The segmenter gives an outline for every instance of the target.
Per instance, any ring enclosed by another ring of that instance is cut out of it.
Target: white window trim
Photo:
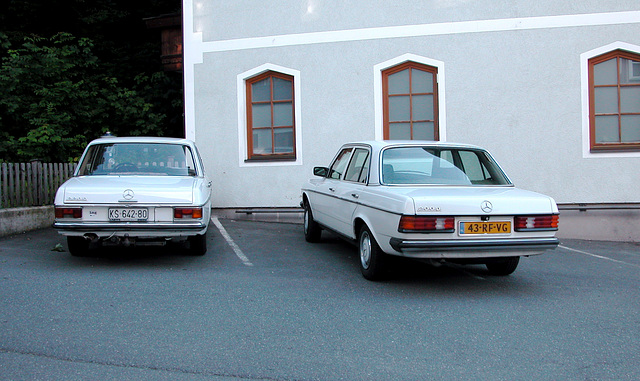
[[[300,71],[268,63],[260,66],[237,75],[237,87],[238,131],[239,167],[285,166],[298,165],[302,165],[302,132],[301,109],[301,98]],[[246,80],[268,71],[273,71],[289,75],[294,78],[294,106],[295,128],[295,143],[296,159],[289,161],[255,161],[247,162],[248,156],[246,94]]]
[[[438,71],[437,75],[438,89],[438,115],[439,137],[440,141],[446,141],[446,130],[445,71],[444,62],[428,58],[413,54],[408,53],[386,61],[374,66],[374,86],[375,118],[375,140],[383,140],[383,131],[384,125],[382,83],[382,72],[387,69],[409,61],[415,62],[429,66],[436,67]]]
[[[591,50],[580,55],[581,75],[581,92],[582,114],[582,146],[583,158],[617,158],[640,157],[640,152],[591,152],[590,142],[589,93],[589,61],[590,59],[615,50],[625,50],[636,54],[640,54],[640,46],[618,41],[613,43]]]

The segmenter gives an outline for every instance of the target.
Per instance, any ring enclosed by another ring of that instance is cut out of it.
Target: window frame
[[[297,141],[296,137],[297,131],[296,104],[295,100],[296,96],[295,76],[272,70],[268,70],[245,80],[246,120],[247,162],[258,161],[295,161],[297,157]],[[253,152],[253,133],[254,129],[270,129],[272,136],[272,148],[275,152],[275,136],[274,133],[276,129],[292,128],[292,152],[280,153],[274,152],[269,154],[257,154]],[[270,84],[270,98],[269,102],[271,111],[271,127],[253,128],[253,110],[252,105],[255,103],[267,103],[265,102],[253,102],[252,95],[252,84],[265,80],[269,78]],[[282,126],[273,126],[274,112],[274,105],[280,102],[291,102],[292,125]],[[273,99],[273,82],[272,78],[277,78],[291,82],[291,100],[277,101]]]
[[[640,142],[616,142],[598,143],[596,140],[596,128],[595,119],[597,115],[609,115],[618,117],[618,128],[620,139],[622,134],[621,117],[624,115],[640,115],[640,112],[636,113],[623,113],[621,109],[621,99],[620,95],[622,87],[640,87],[640,83],[636,84],[621,84],[620,73],[620,59],[627,59],[640,62],[640,54],[618,48],[593,57],[589,58],[587,62],[588,72],[588,116],[589,138],[589,149],[591,153],[608,152],[636,152],[640,151]],[[614,114],[610,113],[595,114],[595,87],[601,88],[608,87],[615,87],[617,91],[617,98],[618,112]],[[596,86],[594,82],[594,66],[613,59],[616,59],[616,73],[617,81],[616,85],[600,85]]]
[[[419,122],[431,122],[431,120],[413,120],[413,106],[412,97],[418,95],[433,95],[433,118],[434,134],[433,141],[439,141],[441,137],[440,135],[439,94],[438,67],[425,64],[413,61],[406,61],[397,65],[381,70],[382,96],[383,140],[390,140],[390,125],[393,123],[410,123],[410,128],[411,140],[413,140],[413,124]],[[399,122],[395,121],[391,123],[390,118],[389,100],[391,96],[409,96],[410,120]],[[409,83],[410,89],[408,94],[389,94],[389,88],[388,77],[393,74],[409,69]],[[411,88],[412,84],[412,74],[413,70],[418,70],[426,72],[432,75],[433,91],[428,93],[414,93]]]

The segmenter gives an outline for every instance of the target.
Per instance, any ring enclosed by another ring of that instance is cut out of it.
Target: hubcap
[[[369,234],[366,231],[362,233],[360,240],[360,256],[361,264],[364,269],[368,269],[370,265],[371,257],[371,242]]]

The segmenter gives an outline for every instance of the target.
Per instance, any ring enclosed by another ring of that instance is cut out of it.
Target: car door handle
[[[328,188],[331,192],[335,192],[335,188],[331,187],[329,188]]]
[[[357,199],[359,198],[359,195],[356,193],[352,193],[351,196]]]

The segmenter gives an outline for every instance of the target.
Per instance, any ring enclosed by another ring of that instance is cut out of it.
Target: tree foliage
[[[77,158],[88,141],[109,131],[118,135],[182,136],[182,108],[181,77],[179,73],[164,73],[160,67],[159,35],[146,30],[142,16],[147,12],[158,12],[172,2],[150,1],[159,6],[156,11],[143,8],[143,1],[136,10],[122,0],[42,0],[33,2],[9,1],[9,12],[1,14],[0,48],[0,161],[25,161],[36,159],[47,161],[72,161]],[[17,20],[7,17],[11,13]]]

